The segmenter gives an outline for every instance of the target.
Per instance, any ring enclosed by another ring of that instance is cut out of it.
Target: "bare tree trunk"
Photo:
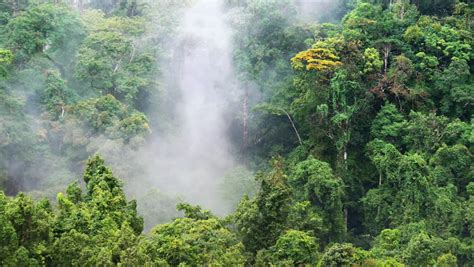
[[[347,157],[348,159],[347,145],[344,145],[344,150],[343,154],[344,152],[343,156],[346,167],[347,165]]]
[[[384,73],[387,74],[388,65],[388,61],[390,53],[391,48],[390,45],[385,45],[384,48]]]
[[[282,109],[281,109],[286,115],[289,120],[296,135],[298,139],[300,145],[302,145],[302,140],[296,127],[290,115],[286,110]]]

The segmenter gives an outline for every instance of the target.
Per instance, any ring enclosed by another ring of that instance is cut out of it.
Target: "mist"
[[[298,14],[298,20],[306,23],[310,23],[315,21],[322,22],[334,22],[340,19],[344,15],[346,6],[349,1],[341,0],[292,0],[297,10]]]
[[[154,134],[151,143],[140,155],[146,163],[146,174],[152,185],[167,193],[178,195],[186,201],[202,205],[218,213],[225,212],[227,207],[223,207],[218,190],[222,177],[238,164],[232,153],[233,147],[228,136],[228,130],[230,126],[229,113],[230,102],[239,92],[232,63],[231,30],[228,25],[220,1],[215,0],[209,1],[200,0],[193,3],[183,11],[175,39],[169,42],[170,54],[169,63],[163,77],[165,90],[174,95],[172,129],[168,131]]]

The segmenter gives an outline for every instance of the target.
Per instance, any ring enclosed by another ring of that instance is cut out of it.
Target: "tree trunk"
[[[286,110],[282,109],[281,109],[286,115],[289,120],[296,135],[298,139],[300,145],[302,145],[302,140],[296,127],[290,115]]]
[[[391,48],[390,45],[385,45],[384,48],[384,73],[387,74],[388,66],[388,61],[390,53]]]
[[[343,153],[344,162],[347,169],[347,157],[348,159],[347,145],[344,145],[344,155]]]

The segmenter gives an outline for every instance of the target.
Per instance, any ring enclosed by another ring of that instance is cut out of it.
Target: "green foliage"
[[[127,0],[109,1],[105,1],[95,0],[93,1],[88,1],[87,6],[88,7],[96,9],[100,9],[109,14],[119,15],[133,17],[141,14],[147,6],[146,3],[140,1],[134,0]]]
[[[383,62],[380,58],[378,51],[374,48],[367,48],[364,52],[365,66],[363,72],[366,73],[371,73],[380,71],[382,66],[383,66]]]
[[[372,122],[371,131],[371,136],[374,138],[384,140],[393,144],[397,145],[401,145],[401,140],[399,139],[401,135],[406,123],[404,118],[402,114],[398,110],[394,104],[386,103],[378,113]]]
[[[287,219],[290,209],[291,190],[287,184],[287,178],[284,172],[283,165],[281,159],[276,159],[272,161],[273,167],[270,172],[263,174],[259,174],[257,178],[260,183],[260,188],[255,197],[250,200],[246,195],[240,202],[235,214],[235,224],[238,231],[247,250],[254,253],[259,249],[268,248],[273,245],[286,228]]]
[[[52,241],[52,218],[53,216],[49,202],[46,200],[34,203],[32,199],[23,193],[17,195],[14,199],[8,200],[2,193],[0,196],[2,204],[0,222],[2,226],[1,235],[6,239],[2,239],[2,259],[1,263],[7,265],[23,264],[27,263],[34,264],[44,264]]]
[[[61,49],[60,53],[69,53],[73,51],[84,34],[81,22],[74,13],[69,10],[66,6],[54,4],[40,4],[29,9],[10,20],[7,26],[8,32],[8,45],[15,53],[15,57],[17,61],[26,61],[36,54],[53,54]]]
[[[467,187],[468,196],[468,200],[466,204],[467,204],[465,208],[466,213],[465,216],[467,225],[471,235],[474,233],[474,182],[470,182]]]
[[[294,202],[292,206],[288,220],[292,228],[300,230],[312,235],[319,240],[324,237],[328,236],[329,227],[323,219],[321,211],[313,206],[313,204],[309,201],[303,201],[299,202]]]
[[[10,50],[0,49],[0,78],[3,77],[3,78],[7,76],[8,68],[8,66],[12,63],[14,56],[13,58],[13,54]]]
[[[66,197],[62,193],[58,193],[59,212],[54,223],[55,242],[53,246],[58,252],[53,255],[56,262],[66,264],[66,263],[109,264],[116,263],[123,260],[133,247],[129,246],[136,246],[143,228],[143,219],[137,215],[135,200],[127,203],[121,181],[112,174],[111,170],[104,165],[104,161],[98,155],[90,158],[85,169],[83,178],[86,185],[86,191],[84,196],[77,184],[73,184],[68,187]]]
[[[83,101],[73,105],[70,108],[70,112],[73,118],[77,120],[96,133],[105,133],[112,138],[122,138],[126,140],[129,140],[134,137],[145,137],[150,131],[148,121],[144,114],[137,112],[130,112],[127,106],[123,104],[110,94],[105,96]]]
[[[78,67],[76,71],[77,77],[83,81],[89,83],[91,90],[114,95],[117,99],[132,103],[137,100],[139,94],[144,90],[148,90],[152,82],[151,74],[153,69],[153,55],[145,51],[139,44],[134,42],[134,38],[143,34],[143,20],[139,18],[105,18],[103,13],[97,13],[91,12],[88,16],[93,22],[91,29],[91,34],[85,39],[78,52]]]
[[[41,97],[46,108],[53,118],[63,117],[67,106],[73,103],[76,97],[75,92],[68,88],[63,79],[61,78],[59,73],[55,71],[51,71],[48,75],[46,79],[46,87]]]
[[[448,254],[444,254],[438,257],[436,261],[436,266],[445,267],[457,266],[457,258],[453,255],[450,253],[446,253]]]
[[[344,221],[343,208],[344,186],[342,180],[334,175],[328,163],[322,162],[311,157],[297,164],[289,180],[294,189],[297,199],[309,201],[321,215],[324,221],[324,225],[329,228],[329,235],[323,239],[327,241],[341,241],[347,230]]]
[[[432,266],[434,262],[434,245],[432,239],[426,234],[422,233],[413,237],[408,244],[403,256],[408,265],[419,266]]]
[[[11,0],[0,3],[0,190],[0,226],[0,266],[92,266],[96,265],[155,266],[247,266],[472,266],[474,261],[473,236],[474,232],[473,105],[473,5],[468,1],[412,0],[390,0],[336,1],[341,6],[329,8],[327,1],[318,1],[318,10],[349,10],[343,19],[333,24],[315,22],[317,18],[298,13],[301,2],[269,0],[225,2],[233,31],[233,62],[244,92],[245,109],[242,114],[230,113],[236,122],[243,117],[250,136],[238,155],[243,165],[223,177],[219,189],[228,208],[235,211],[222,220],[203,207],[190,204],[133,179],[144,173],[141,152],[154,125],[166,124],[165,115],[148,113],[149,104],[162,105],[160,112],[174,106],[176,94],[161,86],[157,61],[165,61],[164,48],[174,36],[180,9],[194,1],[75,1]],[[115,162],[114,171],[129,179],[122,183],[104,162]],[[83,181],[65,186],[83,167]],[[54,203],[40,198],[62,189]],[[139,203],[127,200],[124,187],[138,198]],[[88,157],[98,151],[106,151],[107,161],[98,156]],[[281,154],[267,166],[267,158]],[[243,99],[235,97],[233,105],[238,106]],[[253,175],[257,168],[267,168],[264,172]],[[228,131],[236,135],[240,125]],[[30,191],[47,186],[48,190]]]
[[[461,118],[467,116],[472,115],[473,110],[472,103],[473,92],[472,91],[472,80],[467,61],[463,60],[453,60],[446,69],[435,78],[434,77],[435,82],[431,93],[434,95],[440,110],[444,114],[451,116],[455,115]]]
[[[140,243],[140,249],[147,251],[153,260],[161,259],[165,262],[170,265],[176,266],[181,264],[186,265],[221,265],[228,266],[243,265],[245,258],[243,252],[243,246],[238,240],[236,236],[227,229],[215,218],[204,219],[180,218],[168,224],[160,225],[153,228],[149,236]]]
[[[195,220],[207,220],[212,218],[216,218],[211,212],[207,210],[203,210],[200,206],[193,206],[189,204],[185,203],[179,203],[177,206],[177,210],[185,212],[184,213],[185,218],[189,218]]]
[[[350,266],[359,262],[358,249],[351,244],[345,243],[336,243],[327,249],[322,256],[320,262],[319,260],[318,266]]]
[[[303,232],[295,230],[288,230],[287,232],[280,236],[274,246],[270,248],[273,256],[277,262],[281,262],[290,263],[294,265],[308,264],[314,264],[316,257],[317,245],[315,242],[313,237]]]
[[[430,162],[434,168],[434,174],[440,185],[444,185],[448,183],[454,184],[460,192],[464,192],[467,185],[470,181],[470,177],[472,174],[472,156],[467,147],[461,144],[457,144],[453,146],[447,146],[445,145],[438,149],[433,157],[432,157]]]
[[[371,252],[376,256],[381,258],[384,257],[392,257],[396,256],[400,253],[401,239],[401,234],[399,229],[385,229],[380,232],[375,241],[375,244]]]

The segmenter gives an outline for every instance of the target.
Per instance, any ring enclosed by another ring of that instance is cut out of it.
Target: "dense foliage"
[[[128,201],[124,184],[95,152],[107,154],[120,174],[140,172],[140,165],[127,160],[146,144],[152,128],[151,118],[166,124],[166,117],[148,113],[151,101],[165,102],[155,78],[159,73],[165,40],[173,31],[178,9],[188,2],[123,0],[111,1],[72,1],[13,0],[0,2],[0,190],[0,266],[123,265],[293,266],[474,266],[474,149],[473,5],[470,1],[404,0],[384,0],[336,1],[339,17],[330,18],[333,23],[299,18],[298,1],[280,0],[224,1],[234,30],[233,62],[245,93],[234,102],[244,102],[239,129],[245,133],[234,140],[243,162],[257,172],[254,180],[248,169],[236,170],[223,177],[222,198],[236,209],[222,219],[198,206],[182,203],[174,211],[175,200],[155,191],[142,194],[145,219],[159,224],[147,227],[134,200]],[[158,25],[149,25],[153,7],[160,11]],[[70,183],[71,179],[83,170],[83,180]]]

